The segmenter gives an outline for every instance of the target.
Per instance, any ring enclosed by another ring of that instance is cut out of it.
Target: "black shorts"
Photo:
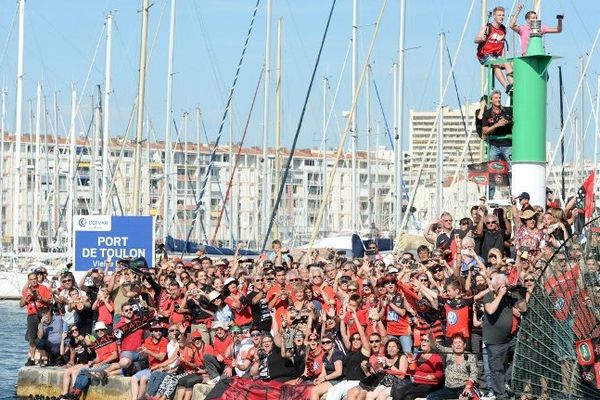
[[[37,338],[38,328],[40,321],[40,319],[37,314],[33,315],[27,315],[27,330],[25,335],[25,339],[31,346],[35,345]]]

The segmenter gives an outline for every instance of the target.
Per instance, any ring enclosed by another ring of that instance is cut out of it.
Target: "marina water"
[[[23,365],[26,360],[27,348],[27,343],[24,339],[26,324],[26,314],[24,310],[20,309],[17,301],[0,301],[0,341],[1,345],[0,350],[0,399],[16,399],[16,385],[18,370]]]

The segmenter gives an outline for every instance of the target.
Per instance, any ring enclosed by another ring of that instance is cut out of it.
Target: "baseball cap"
[[[523,199],[530,200],[530,196],[529,193],[525,192],[522,192],[518,197],[517,195],[517,199]]]

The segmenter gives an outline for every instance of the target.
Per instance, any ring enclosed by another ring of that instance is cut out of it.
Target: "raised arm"
[[[515,11],[511,16],[509,20],[509,27],[514,31],[518,33],[519,33],[519,27],[517,23],[517,20],[520,13],[524,6],[522,3],[518,3]]]

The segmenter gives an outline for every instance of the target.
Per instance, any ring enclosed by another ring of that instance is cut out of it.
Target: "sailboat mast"
[[[140,215],[140,210],[141,159],[143,133],[144,111],[145,81],[147,57],[146,55],[147,49],[148,23],[149,5],[149,0],[143,0],[141,36],[138,91],[137,100],[137,120],[135,146],[134,173],[133,203],[132,211],[133,215]]]
[[[170,231],[171,213],[170,211],[171,193],[172,186],[171,181],[171,156],[172,148],[171,129],[173,117],[172,101],[173,81],[174,38],[175,36],[176,10],[176,0],[171,0],[170,9],[169,37],[168,48],[167,83],[166,113],[165,132],[164,162],[163,177],[163,220],[162,231],[163,243],[165,243]]]
[[[228,171],[228,175],[232,177],[233,171],[233,154],[232,150],[233,140],[233,104],[230,104],[228,130],[229,142],[228,161],[229,159]],[[233,196],[228,196],[227,203],[229,203],[223,206],[229,209],[230,219],[229,217],[228,232],[228,237],[230,242],[229,246],[233,247]]]
[[[327,185],[327,148],[327,122],[328,116],[327,97],[329,86],[329,82],[327,77],[323,77],[323,95],[322,103],[323,101],[322,130],[322,146],[323,150],[322,155],[322,191],[321,193],[322,197]],[[327,208],[325,208],[322,225],[323,235],[326,235],[328,230],[328,221]]]
[[[405,18],[406,0],[400,0],[400,25],[398,51],[397,88],[397,98],[396,109],[397,127],[395,145],[397,149],[395,153],[395,180],[396,188],[395,229],[398,234],[400,230],[403,217],[403,208],[404,178],[403,174],[404,170],[403,144],[404,110],[404,87],[405,47]]]
[[[353,113],[351,113],[351,125],[350,130],[352,137],[352,143],[351,147],[352,151],[351,166],[352,173],[351,180],[351,228],[355,233],[357,230],[357,215],[358,211],[357,202],[357,190],[358,186],[357,173],[357,151],[358,131],[357,121],[358,105],[356,105]],[[355,97],[357,88],[358,58],[357,46],[358,36],[358,0],[353,0],[352,23],[352,72],[351,76],[352,82],[352,98],[353,104],[359,100]]]
[[[196,150],[197,148],[196,161],[197,166],[196,169],[196,196],[198,196],[201,190],[202,173],[200,173],[201,163],[201,112],[199,107],[196,107],[195,113],[196,127]],[[201,213],[197,211],[195,224],[196,232],[196,243],[200,243],[201,237]],[[195,203],[198,199],[194,199]]]
[[[439,36],[439,101],[437,135],[436,162],[436,196],[435,217],[440,217],[443,207],[443,144],[443,132],[444,128],[443,117],[443,88],[444,62],[443,51],[445,43],[445,35],[442,31]]]
[[[0,193],[4,193],[4,161],[6,121],[6,102],[7,92],[3,87],[1,94],[2,104],[1,110],[0,125]],[[4,236],[4,231],[3,227],[4,221],[2,217],[2,213],[0,213],[0,236]],[[0,209],[4,204],[3,200],[3,196],[0,196]]]
[[[266,35],[265,52],[265,71],[264,94],[263,125],[262,179],[261,214],[261,234],[266,234],[268,228],[269,198],[270,189],[268,185],[270,181],[267,179],[268,171],[268,141],[269,119],[269,103],[270,85],[271,63],[271,34],[272,12],[272,0],[267,0],[267,7]]]
[[[373,221],[373,213],[372,190],[371,167],[371,132],[372,134],[371,125],[371,105],[370,88],[372,80],[372,70],[370,64],[367,71],[367,81],[365,89],[366,101],[366,110],[367,132],[367,178],[366,182],[368,190],[367,200],[368,202],[368,226],[369,232],[371,232]]]
[[[593,169],[595,173],[597,170],[597,161],[598,147],[598,143],[600,132],[600,75],[598,75],[597,80],[598,78],[597,87],[596,99],[595,124],[594,147],[594,152],[593,161],[594,165]],[[597,183],[597,178],[596,181]]]
[[[580,116],[579,131],[575,133],[578,134],[579,152],[575,153],[579,158],[578,163],[578,178],[577,183],[585,179],[585,172],[584,162],[585,154],[584,137],[586,128],[585,123],[584,115],[585,99],[585,91],[582,89],[580,93],[580,108],[579,112]],[[585,73],[584,62],[583,56],[579,56],[580,81],[584,82],[586,77]]]
[[[69,152],[69,169],[68,192],[68,199],[66,207],[67,236],[67,243],[68,249],[72,249],[73,227],[73,220],[75,201],[74,197],[75,193],[75,179],[76,169],[75,165],[76,159],[75,160],[76,146],[76,119],[77,97],[77,91],[72,87],[71,96],[71,116],[69,134],[70,151]]]
[[[42,94],[42,89],[40,84],[38,82],[36,93],[36,104],[35,137],[35,151],[34,164],[35,162],[33,189],[33,220],[32,229],[33,233],[32,238],[32,251],[39,251],[38,227],[39,225],[39,195],[40,173],[40,167],[41,161],[40,152],[41,118],[42,112],[41,108]]]
[[[106,18],[106,40],[105,63],[105,73],[104,94],[103,111],[102,134],[102,170],[101,199],[101,214],[104,215],[108,212],[109,196],[108,190],[110,186],[109,169],[109,156],[110,152],[109,147],[110,143],[109,122],[109,118],[111,86],[110,84],[111,74],[112,42],[112,15],[110,12]]]
[[[16,85],[16,107],[15,130],[15,150],[13,174],[13,219],[12,224],[13,250],[16,256],[19,244],[20,204],[21,189],[20,191],[21,171],[21,154],[22,126],[23,86],[24,64],[24,34],[25,0],[19,0],[18,19],[19,19],[18,38],[17,84]]]
[[[283,22],[280,16],[277,23],[277,43],[276,66],[276,110],[275,133],[275,187],[274,194],[279,193],[281,170],[281,156],[280,152],[281,142],[281,135],[282,89],[282,28]],[[274,224],[276,238],[280,238],[279,226],[279,222]]]

